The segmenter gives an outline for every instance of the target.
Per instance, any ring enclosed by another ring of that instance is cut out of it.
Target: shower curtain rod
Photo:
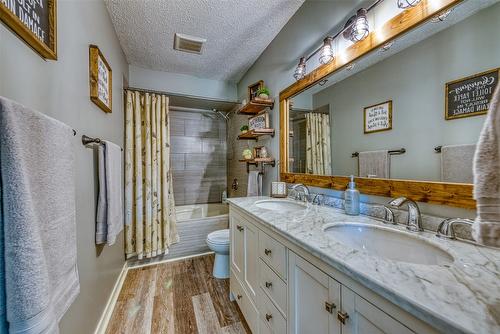
[[[225,100],[212,98],[193,95],[186,94],[172,93],[171,92],[154,90],[146,89],[131,87],[127,87],[123,89],[125,90],[136,91],[140,92],[158,94],[168,95],[170,97],[178,97],[189,98],[208,101],[213,102],[217,102],[228,103],[239,104],[239,102],[237,101],[229,100]]]

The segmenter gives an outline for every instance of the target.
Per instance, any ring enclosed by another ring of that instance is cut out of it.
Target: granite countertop
[[[500,250],[475,245],[471,243],[437,238],[433,232],[411,233],[437,246],[451,254],[455,260],[451,265],[425,265],[393,261],[352,249],[329,237],[323,231],[323,225],[347,222],[364,223],[394,228],[401,231],[407,231],[403,225],[388,225],[376,219],[366,216],[348,216],[338,209],[308,205],[307,210],[291,211],[273,211],[256,207],[255,202],[271,197],[248,197],[244,198],[229,198],[228,202],[251,215],[274,231],[375,292],[384,297],[416,317],[447,333],[500,333]]]

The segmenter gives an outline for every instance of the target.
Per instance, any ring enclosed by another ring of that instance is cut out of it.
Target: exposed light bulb
[[[357,12],[356,16],[352,25],[350,35],[350,40],[354,42],[358,42],[364,39],[368,36],[369,32],[369,25],[368,20],[366,14],[367,14],[367,10],[363,8],[362,8],[357,11]]]
[[[420,0],[398,0],[397,2],[398,8],[402,9],[406,9],[411,7],[415,7],[417,5],[422,1]]]
[[[306,73],[306,61],[305,57],[301,57],[299,63],[296,68],[294,73],[293,76],[297,81],[303,78],[305,78],[304,77]]]
[[[330,62],[334,59],[334,52],[332,47],[332,43],[333,41],[332,37],[326,37],[323,42],[323,45],[320,51],[319,62],[322,64],[326,64]]]

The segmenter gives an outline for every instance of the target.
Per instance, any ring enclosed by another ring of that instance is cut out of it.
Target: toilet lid
[[[223,229],[225,230],[220,230],[212,232],[207,236],[207,240],[213,243],[220,244],[221,244],[229,243],[229,229]]]

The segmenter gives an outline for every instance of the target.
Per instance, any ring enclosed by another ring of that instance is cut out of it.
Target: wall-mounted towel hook
[[[441,153],[442,147],[443,146],[436,146],[434,149],[436,153]]]
[[[73,133],[73,136],[76,136],[77,133],[75,129],[72,129]]]

